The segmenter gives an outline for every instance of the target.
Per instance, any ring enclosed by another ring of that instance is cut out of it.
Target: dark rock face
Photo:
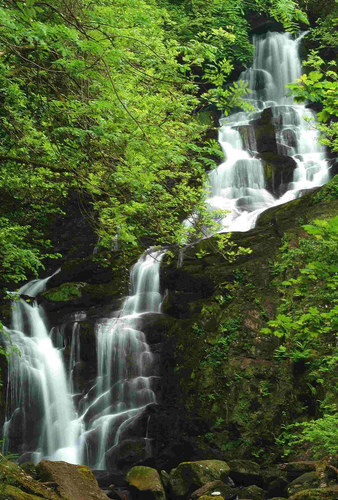
[[[329,184],[289,203],[268,210],[262,214],[255,229],[245,233],[235,233],[231,236],[236,244],[251,248],[252,253],[238,258],[235,263],[230,263],[215,251],[216,243],[212,238],[200,242],[196,245],[186,248],[181,268],[177,260],[165,260],[162,269],[161,283],[167,294],[163,307],[165,313],[173,317],[162,351],[161,367],[163,402],[167,408],[168,422],[172,411],[180,415],[176,427],[177,431],[189,444],[189,457],[183,455],[185,459],[192,460],[208,457],[219,457],[226,460],[250,458],[252,451],[260,455],[264,449],[264,461],[277,459],[274,435],[280,433],[284,410],[290,419],[300,416],[298,402],[306,400],[309,409],[313,398],[302,380],[303,375],[287,364],[278,363],[272,355],[279,342],[275,337],[261,335],[260,330],[274,315],[280,297],[271,283],[274,279],[271,264],[276,257],[284,234],[288,233],[290,238],[301,229],[299,218],[304,223],[319,218],[335,216],[338,206],[337,200],[319,202],[322,192],[330,190]],[[275,477],[266,486],[274,495],[279,491],[285,491],[285,481]],[[177,275],[184,277],[174,289]],[[254,484],[261,487],[263,478],[257,479]],[[169,434],[165,438],[174,441],[174,436]]]

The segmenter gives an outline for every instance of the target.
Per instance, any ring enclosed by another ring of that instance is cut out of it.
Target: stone
[[[36,465],[37,472],[41,480],[56,483],[56,490],[59,496],[64,500],[106,500],[108,497],[99,487],[96,479],[93,473],[87,466],[81,465],[74,465],[61,461],[53,462],[44,460]]]
[[[252,461],[246,460],[232,460],[228,462],[230,469],[230,476],[235,482],[235,484],[249,486],[254,484],[260,486],[263,484],[263,478],[258,464]]]
[[[288,497],[287,492],[288,482],[285,478],[281,477],[280,477],[271,482],[267,490],[267,496],[268,498],[275,497]]]
[[[206,496],[212,496],[213,498],[218,495],[225,498],[229,498],[235,493],[232,487],[226,484],[222,481],[212,481],[207,483],[200,488],[194,491],[191,495],[191,500],[200,500],[201,497]]]
[[[134,465],[143,462],[149,455],[148,445],[146,441],[143,437],[137,438],[125,439],[106,453],[106,461],[108,468],[117,468],[125,471],[129,469]]]
[[[289,500],[336,500],[338,497],[338,485],[333,486],[324,488],[318,488],[303,490],[296,493],[289,498]]]
[[[58,500],[60,497],[52,490],[47,486],[35,480],[31,475],[26,473],[23,469],[13,462],[4,458],[0,454],[0,499],[26,500],[38,498],[42,498],[48,500]]]
[[[289,462],[282,465],[281,468],[286,472],[288,480],[293,480],[305,473],[310,472],[316,471],[317,463],[318,462],[312,461],[296,461],[294,462]]]
[[[200,460],[202,461],[188,462],[183,462],[179,464],[177,468],[173,469],[170,473],[170,485],[173,495],[178,499],[183,499],[190,494],[208,482],[217,480],[226,481],[229,474],[229,466],[225,462],[218,460]]]
[[[266,496],[265,491],[261,488],[255,485],[251,485],[237,490],[238,498],[239,499],[264,500]]]
[[[166,496],[164,490],[160,477],[156,469],[150,467],[142,466],[135,466],[127,473],[126,480],[132,490],[137,496],[137,498],[147,500],[165,500]]]
[[[170,477],[167,471],[163,470],[161,470],[160,473],[160,477],[165,490],[168,490],[170,486]]]
[[[217,495],[203,495],[203,496],[198,499],[200,500],[225,500],[223,496]]]
[[[41,497],[27,493],[16,487],[11,485],[4,485],[0,484],[0,500],[41,500]]]
[[[299,491],[304,490],[311,488],[316,488],[320,486],[320,480],[316,472],[312,471],[313,472],[309,472],[305,473],[298,477],[289,484],[288,491],[289,496],[293,495]]]

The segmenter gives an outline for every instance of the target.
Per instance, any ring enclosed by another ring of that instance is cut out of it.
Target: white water
[[[96,381],[86,394],[76,393],[79,389],[73,371],[80,362],[80,320],[84,320],[84,313],[79,313],[75,316],[72,328],[68,373],[63,358],[64,328],[54,328],[48,333],[42,308],[35,304],[31,306],[21,299],[13,302],[12,315],[13,329],[7,330],[12,344],[21,352],[10,356],[8,365],[7,414],[3,432],[5,437],[4,452],[12,449],[11,437],[15,431],[14,427],[20,426],[21,453],[29,452],[35,462],[44,458],[55,460],[64,460],[71,463],[87,463],[98,469],[106,468],[106,453],[113,454],[122,434],[126,432],[134,419],[147,405],[157,400],[151,386],[153,356],[141,328],[143,315],[147,313],[160,313],[161,297],[159,290],[159,267],[164,251],[153,251],[145,253],[132,268],[130,294],[124,301],[122,308],[115,317],[97,325],[97,346],[98,372]],[[20,289],[19,293],[34,297],[44,290],[48,278],[31,282]],[[79,396],[76,410],[72,399],[75,395]],[[144,435],[148,450],[150,444]],[[35,418],[36,428],[31,427]]]
[[[209,174],[209,193],[207,202],[211,209],[230,211],[222,221],[222,226],[231,231],[247,231],[253,227],[260,213],[268,208],[297,198],[301,190],[323,185],[329,180],[328,164],[325,159],[324,149],[317,142],[317,131],[305,120],[314,118],[314,114],[303,105],[296,105],[290,97],[286,97],[285,85],[296,80],[301,74],[301,66],[298,53],[301,37],[293,41],[291,34],[269,33],[263,36],[254,36],[255,54],[253,67],[243,72],[240,78],[246,82],[251,90],[250,101],[260,112],[237,112],[222,120],[222,125],[219,131],[219,141],[224,153],[225,161]],[[257,153],[257,142],[252,121],[261,117],[261,111],[270,107],[276,132],[277,148],[276,153],[291,156],[297,165],[293,175],[293,181],[277,196],[267,191],[263,164]]]
[[[83,436],[83,451],[84,461],[93,464],[96,469],[106,469],[106,454],[113,455],[115,447],[119,444],[122,433],[126,433],[133,420],[148,404],[156,402],[155,394],[151,387],[153,355],[142,331],[142,316],[147,313],[160,313],[161,301],[159,277],[160,262],[164,253],[163,251],[147,251],[133,267],[130,276],[130,295],[125,299],[121,310],[116,317],[98,325],[97,332],[97,343],[98,371],[95,388],[91,402],[87,405],[82,417],[82,421],[87,421],[86,430]],[[88,444],[94,434],[98,443],[98,451],[93,455]]]
[[[163,251],[150,251],[142,256],[131,271],[130,294],[114,317],[97,324],[97,376],[86,390],[81,389],[76,373],[81,363],[81,323],[85,313],[78,313],[73,321],[67,367],[64,359],[65,327],[53,328],[49,334],[42,308],[35,305],[31,306],[22,300],[13,303],[13,326],[8,332],[13,345],[18,347],[21,355],[15,354],[9,358],[9,367],[7,397],[7,415],[3,433],[7,437],[4,450],[30,453],[35,461],[43,458],[88,464],[101,470],[112,464],[115,450],[128,433],[135,419],[148,405],[157,401],[152,387],[153,357],[142,329],[143,314],[160,312],[161,298],[159,291],[159,270]],[[296,198],[301,190],[324,184],[329,177],[323,149],[317,145],[317,134],[303,119],[304,115],[309,117],[313,114],[303,106],[295,105],[290,97],[285,96],[284,85],[296,79],[301,73],[298,51],[299,40],[292,40],[290,35],[272,33],[254,39],[256,53],[253,67],[242,74],[252,90],[251,99],[260,112],[251,113],[237,112],[225,119],[219,133],[219,138],[226,160],[209,175],[210,195],[207,201],[211,208],[231,210],[222,222],[231,231],[244,231],[253,227],[259,214],[267,208]],[[251,121],[260,117],[262,109],[271,108],[276,130],[278,153],[291,155],[297,164],[292,181],[277,198],[267,190],[262,161],[257,157],[257,140]],[[21,288],[20,293],[35,296],[43,290],[48,279],[35,281]],[[146,450],[151,453],[147,429],[144,437]],[[246,133],[239,133],[244,125]]]
[[[30,450],[23,447],[22,451],[31,451],[36,462],[43,457],[53,460],[63,460],[73,463],[77,463],[79,459],[78,452],[78,440],[80,429],[68,384],[61,352],[55,348],[49,336],[42,308],[36,304],[30,305],[22,299],[13,302],[12,311],[12,329],[7,331],[12,344],[19,350],[10,356],[8,364],[7,406],[4,434],[5,438],[4,451],[11,449],[11,441],[12,427],[21,424],[21,437],[23,446],[37,439],[37,448]],[[48,278],[43,280],[36,280],[27,284],[20,289],[18,293],[34,297],[44,289]]]

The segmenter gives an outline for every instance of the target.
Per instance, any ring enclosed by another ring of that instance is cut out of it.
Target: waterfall
[[[12,448],[12,440],[15,444],[19,441],[20,452],[30,452],[33,459],[37,461],[44,457],[53,460],[63,460],[73,463],[78,463],[78,440],[80,429],[67,380],[66,373],[61,351],[54,347],[46,326],[43,310],[35,303],[31,305],[21,299],[12,303],[12,329],[7,329],[10,346],[14,346],[17,350],[9,357],[8,366],[7,400],[6,417],[4,428],[4,452]],[[36,280],[20,288],[19,293],[34,297],[43,290],[49,278],[42,280]]]
[[[7,408],[3,433],[5,437],[4,452],[16,451],[35,461],[45,458],[87,464],[97,469],[112,468],[119,445],[132,434],[135,423],[148,406],[156,402],[153,384],[155,376],[154,358],[142,329],[143,315],[161,312],[159,272],[164,250],[149,249],[133,267],[130,276],[130,294],[125,299],[120,310],[96,324],[97,373],[84,388],[76,373],[81,363],[81,324],[87,313],[79,312],[73,317],[67,359],[65,355],[66,325],[48,330],[43,309],[36,304],[30,305],[22,299],[13,302],[12,328],[7,330],[11,343],[19,351],[10,356],[8,363]],[[303,190],[324,184],[330,178],[323,148],[317,144],[317,132],[306,122],[314,113],[286,96],[285,85],[300,76],[301,68],[298,52],[300,37],[294,41],[290,34],[270,33],[254,37],[255,53],[253,66],[242,73],[241,77],[251,90],[250,99],[257,112],[237,112],[222,120],[218,137],[226,160],[209,174],[207,203],[211,209],[223,209],[229,211],[222,222],[223,227],[231,231],[245,231],[253,227],[260,213],[268,208],[296,198]],[[20,289],[19,294],[34,297],[43,291],[49,278],[29,283]],[[151,453],[151,440],[149,436],[149,416],[145,415],[145,428],[142,438],[146,455]],[[275,160],[286,173],[284,177],[274,172],[269,186],[267,182],[267,170],[273,170]],[[286,158],[291,158],[291,163],[286,164]]]
[[[36,462],[44,458],[75,463],[87,463],[97,469],[106,469],[107,452],[111,464],[114,458],[114,450],[128,431],[134,420],[150,403],[157,402],[152,388],[153,370],[153,357],[142,329],[142,316],[147,313],[160,313],[161,299],[159,288],[159,268],[164,251],[147,251],[132,268],[130,279],[130,295],[124,300],[121,310],[115,313],[114,317],[96,325],[98,374],[94,384],[83,395],[73,372],[80,360],[80,320],[84,319],[84,313],[76,313],[72,328],[67,376],[66,364],[63,358],[64,328],[53,328],[48,332],[42,308],[36,304],[30,305],[22,299],[12,302],[12,329],[7,329],[11,344],[19,350],[9,357],[8,366],[7,405],[6,419],[3,431],[5,437],[4,452],[15,449]],[[34,297],[44,290],[48,278],[29,283],[20,289],[18,293]],[[150,441],[145,430],[145,447],[149,453]]]
[[[328,165],[325,159],[324,148],[318,144],[318,133],[308,120],[314,118],[314,113],[303,105],[294,104],[292,97],[287,97],[286,83],[294,82],[301,74],[301,65],[298,53],[301,36],[294,40],[290,34],[270,33],[254,37],[255,54],[252,67],[241,74],[240,79],[246,82],[251,92],[249,100],[258,111],[252,112],[237,112],[222,120],[219,132],[219,142],[225,155],[225,161],[209,174],[207,202],[211,210],[222,209],[230,212],[222,220],[222,226],[231,231],[247,231],[253,227],[260,213],[270,207],[287,202],[298,197],[301,191],[325,184],[329,179]],[[268,162],[266,155],[271,153],[281,161],[280,170],[286,163],[285,157],[290,157],[294,167],[293,175],[289,182],[273,192],[267,188],[266,169]],[[268,120],[273,127],[272,131],[267,128]],[[264,126],[259,128],[260,122]]]
[[[130,278],[130,294],[124,301],[121,309],[115,318],[110,319],[97,325],[97,346],[98,368],[95,391],[91,390],[84,398],[88,402],[81,418],[85,423],[86,430],[82,437],[82,441],[84,461],[91,464],[97,469],[105,469],[107,464],[107,453],[110,458],[110,462],[114,462],[114,450],[131,427],[135,418],[144,410],[147,405],[156,402],[155,394],[152,388],[153,368],[153,357],[142,329],[142,315],[149,313],[160,313],[161,301],[159,277],[160,262],[165,252],[149,250],[138,261],[132,268]],[[97,451],[93,453],[90,444],[94,435],[98,446]]]

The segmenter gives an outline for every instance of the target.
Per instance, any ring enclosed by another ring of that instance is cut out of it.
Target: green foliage
[[[316,220],[310,225],[303,226],[309,236],[299,240],[299,245],[292,249],[289,248],[288,244],[284,245],[282,257],[276,268],[279,277],[278,282],[283,294],[283,302],[278,311],[277,318],[268,322],[269,328],[263,329],[262,333],[272,333],[284,341],[277,351],[276,356],[294,361],[316,357],[316,351],[327,345],[332,345],[332,333],[337,330],[338,297],[337,292],[338,279],[337,275],[336,252],[338,237],[338,216],[328,221]],[[300,267],[300,263],[306,263],[306,267]],[[281,279],[282,275],[288,279]],[[315,295],[316,300],[312,301]]]
[[[7,218],[7,231],[17,234],[14,243],[6,243],[7,233],[2,237],[2,255],[12,252],[10,273],[3,271],[2,281],[18,281],[35,274],[48,250],[50,223],[67,210],[67,200],[74,192],[90,216],[88,220],[99,236],[100,246],[110,250],[119,241],[121,255],[129,256],[152,244],[183,244],[187,237],[181,222],[199,212],[200,223],[190,231],[203,236],[203,227],[212,227],[211,214],[204,208],[203,189],[205,172],[216,165],[212,157],[220,154],[219,147],[212,141],[202,140],[209,125],[191,117],[212,104],[228,114],[233,106],[250,106],[242,99],[248,90],[241,84],[229,84],[229,76],[235,64],[249,62],[253,52],[249,37],[249,26],[245,18],[247,3],[231,1],[185,2],[108,0],[72,2],[68,0],[17,2],[0,1],[0,96],[2,104],[0,114],[0,192],[3,203],[0,209],[0,218]],[[260,10],[260,6],[254,2],[250,7]]]
[[[327,413],[327,407],[333,403],[337,393],[337,376],[338,354],[335,335],[338,329],[338,268],[337,264],[338,216],[328,220],[316,220],[309,224],[301,226],[307,232],[296,240],[284,242],[280,259],[275,265],[276,285],[280,291],[282,300],[277,312],[276,318],[268,322],[268,328],[261,329],[262,333],[274,335],[280,339],[280,344],[275,353],[276,358],[296,365],[302,363],[304,367],[307,386],[312,397],[321,400],[324,413],[322,417],[312,421],[293,424],[285,430],[279,438],[278,443],[286,447],[285,453],[297,450],[298,445],[309,445],[314,457],[331,453],[337,448],[336,417]]]
[[[297,451],[298,453],[302,449],[311,448],[314,458],[319,459],[329,456],[337,456],[338,452],[338,435],[337,431],[338,421],[338,414],[334,405],[330,408],[326,408],[325,412],[322,418],[305,422],[296,423],[285,427],[284,431],[276,441],[284,447],[284,456],[286,457],[291,453]]]
[[[329,201],[338,199],[338,177],[337,175],[323,187],[320,190],[315,196],[314,199],[315,202],[318,203],[322,201]]]

